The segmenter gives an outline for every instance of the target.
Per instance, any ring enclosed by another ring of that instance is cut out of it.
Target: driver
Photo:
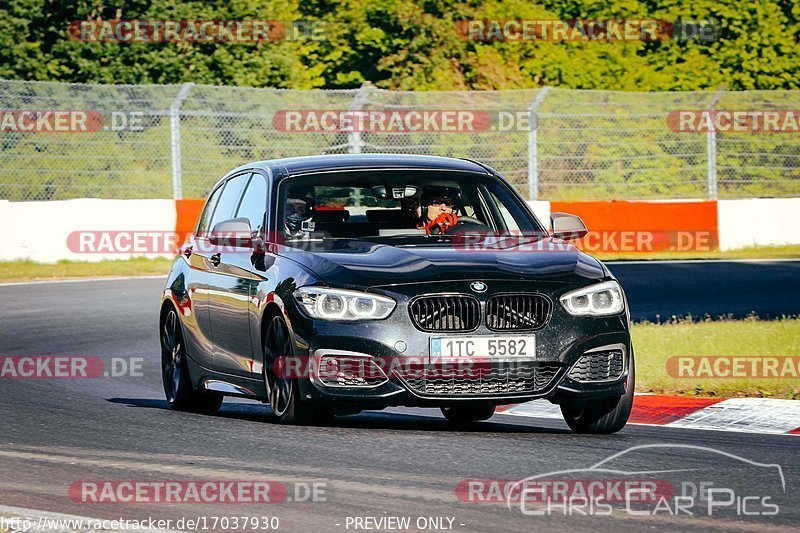
[[[315,193],[313,186],[307,187],[299,187],[295,186],[288,190],[284,206],[284,223],[286,235],[290,237],[298,237],[303,235],[302,225],[304,221],[312,220],[316,200]]]
[[[423,227],[428,235],[437,235],[444,234],[447,230],[456,225],[458,221],[456,213],[459,190],[451,187],[440,187],[426,187],[420,197],[421,215],[418,224],[419,229]]]

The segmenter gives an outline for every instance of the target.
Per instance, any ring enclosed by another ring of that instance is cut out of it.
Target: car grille
[[[623,350],[614,349],[616,350],[599,351],[586,354],[581,357],[573,366],[568,373],[568,377],[574,381],[583,382],[604,381],[617,379],[622,375],[623,369]]]
[[[402,376],[405,383],[415,392],[426,395],[449,396],[473,396],[522,393],[533,393],[545,390],[558,374],[562,366],[557,363],[547,363],[522,362],[518,363],[504,363],[478,364],[466,376],[464,371],[453,370],[449,372],[439,369],[431,369],[430,365],[425,372],[410,370],[408,375]]]
[[[486,324],[489,329],[497,331],[522,330],[536,329],[544,326],[551,310],[550,300],[539,294],[511,294],[509,295],[499,295],[491,297],[487,303],[486,310]]]
[[[480,320],[480,304],[474,297],[467,295],[454,295],[452,296],[428,296],[419,298],[413,301],[410,307],[411,318],[419,329],[428,332],[449,332],[470,331],[478,327]],[[497,331],[531,330],[543,327],[546,323],[551,311],[551,301],[544,296],[537,294],[508,294],[494,296],[489,299],[486,306],[486,325],[490,330]]]
[[[430,296],[418,298],[411,303],[410,308],[411,317],[417,327],[424,331],[448,331],[452,332],[473,330],[480,324],[480,304],[474,297],[465,295],[454,295],[452,296]]]

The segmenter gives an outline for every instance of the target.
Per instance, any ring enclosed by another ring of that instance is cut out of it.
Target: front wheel
[[[166,399],[170,408],[174,410],[196,412],[210,414],[218,411],[223,402],[223,397],[218,394],[202,391],[197,391],[193,389],[189,372],[184,339],[180,322],[174,309],[170,309],[164,317],[161,326],[162,381]]]
[[[326,422],[332,418],[332,412],[327,406],[305,402],[301,398],[297,380],[293,378],[287,368],[292,368],[292,365],[287,365],[287,358],[292,357],[293,353],[291,335],[284,319],[280,316],[276,316],[270,319],[265,337],[264,348],[264,380],[270,406],[280,422],[287,424],[309,424]]]
[[[452,423],[457,424],[464,424],[472,422],[483,421],[487,420],[493,416],[495,411],[495,405],[491,404],[467,404],[440,408],[441,412],[446,419]]]
[[[626,392],[622,396],[597,400],[582,406],[570,406],[566,404],[561,406],[562,415],[570,428],[577,433],[586,434],[611,434],[620,431],[627,423],[633,406],[635,383],[635,366],[633,352],[631,353],[628,376],[626,382]]]

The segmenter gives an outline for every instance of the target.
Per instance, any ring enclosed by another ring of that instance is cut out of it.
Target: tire
[[[583,406],[570,406],[566,404],[561,406],[562,415],[570,428],[578,434],[613,434],[623,429],[629,418],[633,405],[635,385],[635,365],[633,351],[631,352],[628,376],[626,382],[626,391],[624,395],[617,397],[598,400]]]
[[[169,309],[161,323],[160,332],[162,359],[162,383],[169,408],[173,410],[211,414],[219,410],[223,402],[223,395],[202,391],[194,390],[188,368],[188,364],[181,324],[175,309]]]
[[[331,409],[326,405],[308,402],[304,402],[300,395],[299,387],[296,379],[278,370],[287,367],[278,360],[282,357],[289,357],[293,355],[293,344],[290,333],[284,319],[280,316],[273,316],[269,321],[264,340],[264,381],[269,403],[280,423],[302,425],[328,423],[333,417]]]
[[[442,407],[441,411],[444,417],[450,422],[456,424],[467,424],[473,422],[483,421],[487,420],[493,416],[495,411],[495,405],[482,403],[478,404],[473,403],[448,407]]]

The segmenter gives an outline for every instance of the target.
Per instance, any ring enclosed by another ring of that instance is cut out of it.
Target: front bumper
[[[551,315],[545,327],[529,332],[491,332],[482,321],[478,328],[467,333],[427,333],[416,328],[410,318],[407,303],[420,292],[420,287],[407,287],[408,294],[402,294],[402,287],[390,293],[399,303],[390,317],[384,320],[346,323],[310,319],[296,309],[290,309],[290,324],[295,340],[295,355],[313,358],[308,368],[319,370],[318,362],[326,355],[368,359],[385,372],[385,379],[374,373],[375,378],[358,386],[346,381],[336,385],[314,373],[298,382],[304,400],[358,405],[364,408],[380,408],[388,406],[443,406],[463,402],[483,401],[498,404],[516,403],[544,397],[555,403],[580,401],[625,394],[625,384],[632,355],[627,319],[624,313],[608,317],[576,317],[569,314],[558,303],[558,295],[574,288],[557,283],[538,283],[523,289],[547,295],[554,303]],[[460,337],[478,335],[503,336],[536,335],[536,358],[520,362],[507,359],[498,364],[482,359],[478,364],[484,371],[467,375],[462,372],[449,375],[438,367],[430,374],[426,372],[405,374],[409,367],[418,368],[420,363],[430,363],[430,338],[449,336]],[[593,380],[592,367],[585,358],[581,364],[582,373],[572,370],[585,354],[619,350],[621,359],[615,362],[611,377]],[[491,282],[496,292],[521,289],[520,283]],[[437,291],[464,290],[453,284],[438,284]],[[483,302],[490,294],[480,297]]]

